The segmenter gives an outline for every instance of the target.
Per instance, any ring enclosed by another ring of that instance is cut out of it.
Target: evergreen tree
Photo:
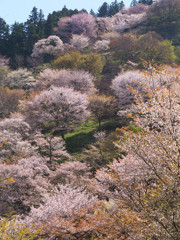
[[[25,55],[26,47],[26,37],[25,32],[24,25],[23,23],[19,23],[15,22],[11,27],[11,33],[9,37],[8,44],[9,48],[7,50],[7,55],[10,57],[14,57],[16,55]]]
[[[109,6],[107,2],[104,2],[100,8],[99,7],[97,16],[100,17],[107,17],[109,14]]]
[[[138,4],[137,0],[132,0],[131,4],[130,5],[130,6],[134,6]]]
[[[91,15],[95,17],[96,17],[96,15],[94,11],[93,10],[92,8],[90,11],[90,13]]]
[[[32,51],[32,49],[35,43],[40,39],[44,37],[44,32],[45,24],[44,15],[41,9],[38,13],[38,9],[35,7],[33,7],[33,8],[30,15],[29,14],[29,19],[26,21],[25,26],[26,30],[27,44],[27,55],[30,55]]]
[[[49,14],[45,23],[44,29],[45,33],[45,37],[47,37],[54,34],[54,30],[53,29],[54,25],[53,16],[52,14]]]
[[[45,24],[44,14],[43,13],[41,9],[40,10],[38,16],[38,24],[37,29],[38,27],[37,31],[38,29],[39,37],[40,39],[44,38]]]
[[[152,5],[153,4],[153,0],[139,0],[138,4],[139,3],[143,4]]]
[[[116,0],[110,4],[109,11],[108,15],[111,16],[112,16],[119,12],[124,6],[124,2],[122,0],[119,4],[117,1],[117,0]]]
[[[6,50],[8,46],[6,45],[8,45],[9,31],[9,25],[6,24],[5,19],[4,21],[1,17],[0,19],[0,54],[2,54],[6,55]]]
[[[122,0],[119,4],[119,9],[120,7],[119,12],[124,6],[125,8],[125,5],[123,1]]]
[[[33,47],[36,41],[37,43],[38,39],[38,30],[37,32],[38,26],[38,9],[35,7],[33,7],[33,8],[30,15],[29,14],[29,19],[27,20],[25,24],[26,26],[27,42],[27,54],[30,55]]]
[[[38,22],[38,17],[39,13],[38,15],[38,9],[34,6],[32,10],[30,16],[29,14],[29,19],[33,24],[37,26]]]

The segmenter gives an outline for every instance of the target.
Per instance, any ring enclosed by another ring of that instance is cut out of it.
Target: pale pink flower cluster
[[[56,170],[51,176],[51,181],[56,182],[72,183],[73,185],[77,185],[79,186],[83,184],[85,184],[86,181],[87,183],[91,174],[90,172],[90,168],[86,163],[76,162],[78,161],[74,161],[72,162],[67,162],[60,164],[60,165]]]
[[[79,35],[77,34],[73,34],[71,39],[70,41],[70,45],[71,43],[72,47],[78,50],[82,50],[83,49],[89,45],[89,38],[83,35],[84,34]]]
[[[47,88],[51,86],[71,88],[82,93],[91,93],[89,94],[95,93],[94,81],[95,79],[93,75],[83,70],[66,70],[64,69],[59,71],[57,70],[49,69],[45,69],[44,71],[40,73],[38,80],[35,86],[35,87],[39,89],[43,89]]]
[[[65,131],[70,128],[73,124],[85,121],[86,117],[89,115],[89,111],[87,109],[88,103],[86,95],[72,90],[73,89],[53,87],[51,89],[44,91],[38,95],[37,94],[33,100],[26,103],[25,110],[26,110],[25,114],[26,120],[34,127],[36,126],[41,128],[43,123],[51,122],[58,131]]]
[[[120,106],[128,104],[132,104],[134,100],[134,97],[132,92],[130,88],[128,87],[133,87],[131,88],[141,90],[143,89],[143,85],[146,80],[143,74],[143,73],[140,72],[136,70],[132,71],[126,71],[128,72],[121,73],[116,77],[113,79],[112,83],[111,88],[114,92],[114,94],[118,97]]]
[[[82,188],[78,188],[72,187],[73,186],[67,184],[65,185],[58,184],[58,185],[55,189],[51,194],[46,194],[46,195],[43,200],[44,203],[39,206],[39,208],[32,208],[30,214],[24,220],[26,224],[30,225],[34,223],[40,222],[42,223],[46,221],[51,217],[55,215],[59,216],[60,217],[67,217],[72,216],[74,212],[94,203],[96,201],[96,197],[86,193],[85,192]]]
[[[47,176],[50,172],[48,168],[44,159],[40,157],[35,156],[28,158],[22,159],[16,164],[8,165],[4,164],[0,164],[0,179],[11,178],[13,181],[7,181],[4,185],[0,190],[0,205],[1,213],[9,213],[15,209],[16,209],[16,213],[26,212],[30,206],[35,205],[41,202],[41,198],[47,191],[50,186],[50,183],[48,183]],[[6,205],[3,203],[6,202]]]
[[[33,48],[32,55],[30,56],[35,57],[41,57],[47,55],[45,54],[52,55],[56,55],[62,52],[64,48],[63,43],[59,37],[57,36],[50,36],[46,39],[42,39],[40,40],[36,43],[35,44]]]
[[[109,46],[108,46],[110,42],[109,40],[99,40],[95,42],[94,49],[99,52],[107,50]]]

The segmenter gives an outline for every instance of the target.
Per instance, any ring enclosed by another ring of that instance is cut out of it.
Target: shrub
[[[81,54],[81,53],[77,51],[73,51],[73,52],[65,54],[64,56],[60,56],[53,62],[53,66],[58,69],[63,69],[61,68],[70,69],[79,69],[87,71],[94,75],[94,76],[99,77],[99,76],[102,71],[103,67],[103,63],[101,59],[101,55],[96,53],[85,54]]]
[[[6,88],[0,87],[0,118],[2,118],[9,117],[11,113],[16,111],[19,103],[19,100],[23,98],[24,94],[24,91],[22,90],[11,90],[8,88]]]

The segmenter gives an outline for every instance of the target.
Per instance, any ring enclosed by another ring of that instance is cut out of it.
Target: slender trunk
[[[49,158],[51,164],[52,162],[52,150],[51,141],[50,139],[49,148]]]
[[[98,128],[99,132],[101,128],[101,119],[98,119],[98,125],[99,123]]]
[[[65,140],[64,135],[64,131],[61,131],[61,136],[63,140]]]

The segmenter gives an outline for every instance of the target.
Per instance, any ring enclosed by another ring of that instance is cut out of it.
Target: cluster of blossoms
[[[63,52],[64,46],[62,41],[59,37],[55,36],[50,36],[46,39],[42,39],[35,43],[32,54],[32,57],[41,57],[47,55],[56,55]]]

